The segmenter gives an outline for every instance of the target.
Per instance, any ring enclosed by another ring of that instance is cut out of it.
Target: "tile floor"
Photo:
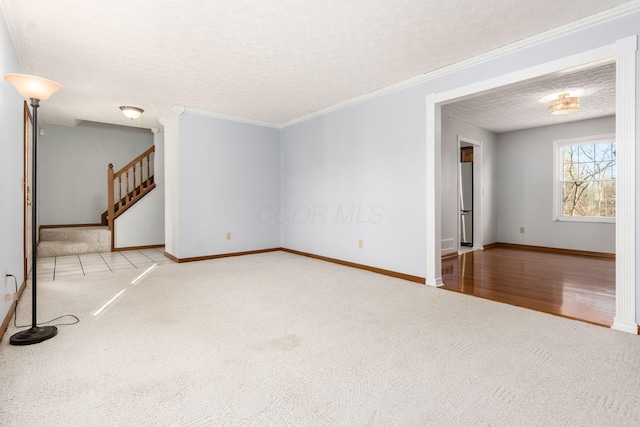
[[[125,251],[65,256],[40,258],[37,261],[37,276],[39,281],[52,281],[66,278],[81,277],[99,273],[130,269],[145,269],[156,263],[160,265],[175,262],[164,256],[164,248],[152,248],[148,249]]]

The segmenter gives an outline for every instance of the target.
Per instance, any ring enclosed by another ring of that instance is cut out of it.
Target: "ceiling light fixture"
[[[549,110],[551,114],[557,115],[564,114],[568,114],[579,110],[580,106],[579,98],[575,97],[569,97],[569,93],[558,94],[559,98],[551,101],[549,105]]]
[[[139,118],[144,111],[143,109],[137,107],[129,106],[119,106],[120,109],[124,115],[126,117],[132,120]]]

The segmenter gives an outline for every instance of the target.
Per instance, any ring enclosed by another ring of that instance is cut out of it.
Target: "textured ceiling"
[[[150,128],[158,126],[158,118],[176,105],[276,124],[280,124],[448,65],[628,2],[624,0],[483,0],[333,0],[229,0],[225,1],[203,0],[0,0],[14,44],[25,69],[16,71],[42,76],[61,83],[65,88],[43,104],[43,116],[47,123],[71,125],[83,120]],[[117,110],[119,105],[133,105],[145,109],[144,115],[131,123]]]
[[[516,86],[442,106],[442,115],[446,117],[455,117],[497,133],[613,115],[615,114],[615,62],[606,65]],[[549,101],[561,93],[568,93],[572,96],[578,96],[580,100],[580,108],[577,112],[563,115],[550,115],[549,110]]]

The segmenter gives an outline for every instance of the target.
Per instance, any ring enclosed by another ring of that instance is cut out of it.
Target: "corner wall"
[[[0,210],[0,324],[4,321],[12,303],[5,301],[5,295],[15,292],[13,278],[8,278],[6,287],[4,283],[5,272],[15,275],[19,288],[24,281],[24,238],[23,231],[24,199],[22,186],[24,173],[23,158],[23,99],[12,85],[0,79],[0,196],[3,204]],[[0,75],[22,72],[11,40],[7,28],[4,17],[0,12]],[[44,102],[42,108],[47,108]]]
[[[424,277],[426,221],[425,196],[425,106],[423,93],[412,91],[401,91],[287,127],[282,130],[282,204],[273,215],[273,221],[281,224],[282,247],[313,254],[416,276]],[[358,247],[361,239],[363,248]]]
[[[497,167],[496,163],[497,137],[495,133],[455,118],[442,117],[441,138],[442,143],[441,152],[442,171],[441,220],[442,239],[453,238],[458,240],[458,227],[460,220],[460,214],[458,210],[458,187],[459,165],[458,136],[481,141],[482,151],[482,187],[479,192],[482,196],[482,231],[483,241],[479,244],[489,244],[497,241],[496,180]],[[457,241],[456,248],[460,245]]]
[[[165,243],[165,200],[164,177],[164,131],[154,130],[153,139],[155,148],[153,170],[155,188],[141,199],[115,220],[114,243],[114,248],[124,248],[144,246],[161,245]]]
[[[498,240],[501,242],[598,252],[615,253],[615,223],[597,223],[553,221],[553,160],[554,140],[593,136],[615,132],[615,116],[503,133],[498,135]],[[519,233],[520,226],[525,228],[525,233]]]
[[[75,127],[43,125],[45,135],[38,138],[38,173],[39,223],[43,225],[99,223],[103,212],[107,209],[107,164],[112,163],[116,171],[153,145],[153,135],[150,130],[89,122],[84,122]]]
[[[278,129],[236,122],[190,113],[183,113],[178,116],[174,115],[165,121],[166,167],[165,171],[166,199],[166,251],[175,257],[183,259],[275,248],[280,247],[279,225],[266,219],[265,213],[280,204],[280,184],[279,133]],[[176,199],[179,193],[179,205]]]

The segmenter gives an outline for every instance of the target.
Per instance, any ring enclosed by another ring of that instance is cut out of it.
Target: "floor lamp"
[[[31,273],[32,279],[32,325],[29,329],[16,333],[10,337],[10,345],[27,345],[39,343],[53,337],[57,334],[57,328],[53,326],[37,326],[37,292],[36,288],[37,274],[36,268],[37,252],[37,230],[36,211],[37,195],[36,191],[37,183],[37,135],[38,126],[37,113],[40,101],[46,100],[55,92],[61,89],[61,85],[49,80],[33,76],[18,74],[7,74],[3,77],[16,88],[21,95],[30,100],[30,104],[33,108],[32,139],[32,234],[32,269]]]

